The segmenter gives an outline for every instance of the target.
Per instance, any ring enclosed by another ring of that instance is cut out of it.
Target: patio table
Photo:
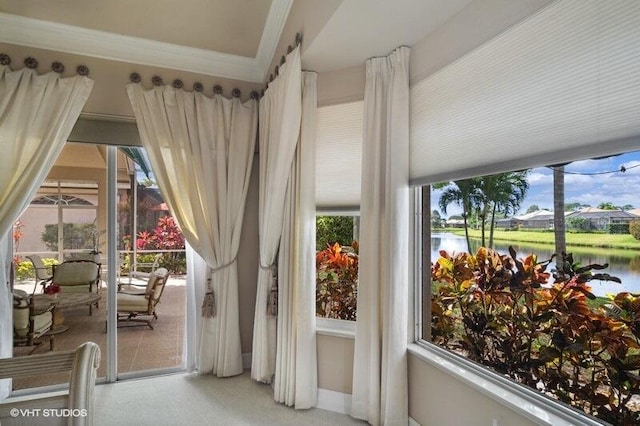
[[[46,311],[51,305],[55,305],[53,321],[53,327],[50,333],[53,334],[61,333],[68,330],[67,326],[63,325],[64,318],[60,310],[91,304],[99,301],[101,297],[100,293],[84,292],[79,293],[61,293],[56,295],[56,297],[44,294],[39,294],[33,295],[34,312],[36,315]]]

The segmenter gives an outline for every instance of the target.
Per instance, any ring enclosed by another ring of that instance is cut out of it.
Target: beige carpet
[[[273,392],[271,387],[251,380],[248,371],[242,375],[230,378],[216,378],[210,375],[178,374],[101,385],[96,388],[95,426],[126,425],[277,425],[363,425],[367,423],[353,419],[348,416],[319,409],[296,410],[273,401]]]

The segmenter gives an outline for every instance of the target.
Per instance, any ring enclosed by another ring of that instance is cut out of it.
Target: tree
[[[527,180],[528,170],[524,171],[504,173],[495,176],[493,180],[492,191],[490,198],[493,204],[490,225],[490,230],[489,247],[493,247],[493,239],[496,214],[499,213],[505,216],[517,212],[525,198],[529,188],[529,184]]]
[[[446,214],[449,205],[454,204],[462,207],[463,211],[462,217],[464,222],[465,231],[465,235],[468,251],[471,252],[471,247],[468,229],[468,219],[475,204],[474,201],[477,195],[476,182],[472,179],[468,179],[433,185],[435,189],[444,189],[439,200],[439,208]]]
[[[564,270],[564,265],[562,265],[562,254],[566,252],[565,226],[564,203],[564,165],[552,166],[553,172],[553,183],[554,205],[554,226],[555,248],[555,252],[560,260],[556,262],[557,268],[562,271]]]
[[[622,209],[620,210],[626,211],[634,209],[634,206],[630,204],[626,204],[620,208]]]
[[[535,205],[531,205],[526,211],[527,215],[529,213],[534,213],[532,212],[538,211],[540,210],[539,206],[534,204]]]
[[[336,242],[341,245],[349,245],[353,243],[354,237],[353,229],[354,225],[354,220],[353,216],[317,216],[316,221],[316,250],[319,251],[331,246]]]
[[[621,210],[621,208],[617,206],[610,202],[603,202],[598,205],[599,210],[600,209],[607,210]]]
[[[63,226],[63,249],[96,249],[97,229],[95,223],[65,223]],[[59,240],[58,229],[58,224],[46,224],[40,240],[46,245],[48,250],[53,251],[58,251],[58,244]]]
[[[564,211],[576,211],[585,208],[591,207],[590,205],[577,202],[572,202],[574,203],[568,203],[564,205]]]
[[[434,228],[441,228],[443,220],[438,210],[434,209],[431,213],[431,227]]]

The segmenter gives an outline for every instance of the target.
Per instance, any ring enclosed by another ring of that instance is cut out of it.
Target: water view
[[[621,279],[623,283],[593,281],[590,283],[594,294],[598,296],[625,291],[640,293],[640,251],[630,250],[612,250],[584,247],[568,247],[569,252],[573,252],[574,260],[583,265],[596,263],[601,264],[609,263],[609,267],[603,271]],[[439,251],[444,250],[450,253],[467,252],[467,245],[464,237],[448,233],[431,233],[431,258],[434,262],[439,256]],[[537,255],[540,262],[550,258],[554,250],[552,246],[517,243],[496,242],[494,246],[497,251],[504,254],[508,253],[508,246],[512,245],[517,252],[519,259],[533,253]],[[471,243],[474,254],[480,244],[479,240],[472,239]]]

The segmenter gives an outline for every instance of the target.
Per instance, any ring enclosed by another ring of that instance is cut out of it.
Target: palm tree
[[[565,164],[552,166],[553,172],[554,214],[555,253],[559,256],[556,265],[559,270],[563,267],[562,262],[562,253],[566,252],[565,226],[564,203],[564,168]]]
[[[527,179],[529,170],[504,173],[495,176],[493,185],[495,192],[493,195],[493,209],[491,214],[489,247],[493,247],[493,239],[495,224],[495,219],[496,213],[501,213],[505,215],[514,214],[520,209],[521,205],[525,198],[529,188],[529,183]]]
[[[445,214],[447,211],[447,207],[451,204],[455,204],[462,207],[463,211],[463,218],[465,231],[465,235],[468,251],[471,252],[471,247],[468,229],[468,218],[474,205],[474,200],[477,199],[477,192],[476,182],[472,179],[467,179],[434,185],[434,189],[444,189],[439,200],[439,206]]]

